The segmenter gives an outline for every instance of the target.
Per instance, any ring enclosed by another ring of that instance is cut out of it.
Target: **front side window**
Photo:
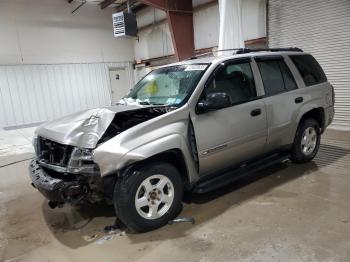
[[[310,55],[291,55],[290,57],[291,59],[294,63],[302,77],[306,86],[309,86],[327,81],[327,79],[325,74],[321,67],[314,57]]]
[[[263,82],[266,96],[268,96],[295,89],[297,88],[295,81],[288,67],[282,59],[274,60],[267,60],[265,61],[260,59],[257,62]]]
[[[149,104],[154,105],[171,105],[175,106],[180,104],[191,94],[208,65],[209,64],[193,64],[191,65],[183,65],[173,66],[157,69],[153,71],[137,83],[135,87],[130,91],[128,95],[123,98],[119,103],[137,103],[147,105]]]
[[[204,91],[204,99],[210,93],[226,93],[230,98],[232,105],[237,104],[254,99],[257,95],[256,90],[253,74],[251,68],[250,63],[240,63],[230,64],[225,66],[217,72],[215,76],[207,87]]]

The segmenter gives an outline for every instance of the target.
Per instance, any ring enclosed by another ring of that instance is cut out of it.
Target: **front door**
[[[199,164],[199,170],[201,176],[225,169],[238,164],[262,154],[267,137],[267,128],[265,104],[258,96],[251,65],[249,61],[241,62],[231,62],[223,66],[217,70],[214,76],[208,83],[203,91],[200,100],[205,99],[209,93],[225,93],[229,95],[231,102],[231,106],[229,107],[192,116],[198,150]]]
[[[128,83],[127,74],[125,68],[111,68],[109,69],[109,73],[111,84],[111,98],[113,106],[116,103],[129,92],[129,87]]]

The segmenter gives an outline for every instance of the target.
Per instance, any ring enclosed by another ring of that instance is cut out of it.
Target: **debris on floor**
[[[99,234],[95,234],[90,236],[85,235],[87,236],[83,236],[83,239],[88,242],[90,242],[96,239],[98,235]]]
[[[116,234],[125,235],[125,231],[122,229],[125,229],[125,226],[117,219],[116,219],[114,224],[112,225],[105,226],[103,231],[105,231],[103,232],[109,235],[113,235]]]
[[[176,218],[172,220],[168,221],[168,223],[169,225],[177,223],[189,222],[190,223],[195,224],[195,219],[192,217],[180,217]]]
[[[107,226],[104,228],[104,232],[109,235],[113,235],[115,234],[122,233],[122,231],[118,225],[109,225],[111,226]]]
[[[113,239],[115,237],[112,235],[107,235],[109,236],[105,236],[100,238],[94,242],[95,244],[100,245],[104,244],[104,243]]]

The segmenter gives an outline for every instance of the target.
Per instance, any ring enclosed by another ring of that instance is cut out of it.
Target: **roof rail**
[[[234,48],[230,49],[225,49],[217,50],[213,50],[209,52],[202,53],[197,55],[195,55],[192,57],[186,60],[191,60],[196,59],[200,57],[213,55],[215,53],[229,51],[235,51],[237,52],[243,49],[244,48]]]
[[[299,48],[295,47],[291,47],[287,48],[259,48],[257,49],[241,48],[223,49],[219,50],[215,50],[208,52],[196,55],[186,60],[189,60],[196,59],[200,57],[213,55],[214,53],[230,51],[236,51],[235,54],[243,54],[255,52],[264,52],[262,51],[277,52],[290,51],[299,52],[303,52],[303,50]]]
[[[237,54],[241,54],[255,52],[260,52],[264,51],[277,52],[290,51],[299,52],[303,52],[303,50],[299,48],[295,47],[290,47],[288,48],[266,48],[256,49],[242,48],[235,53]]]

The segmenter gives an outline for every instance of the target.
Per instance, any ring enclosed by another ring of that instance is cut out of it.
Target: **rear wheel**
[[[181,177],[176,168],[167,163],[157,162],[158,163],[148,164],[128,171],[117,181],[114,192],[114,204],[117,216],[127,227],[133,231],[139,232],[143,232],[155,229],[167,224],[168,221],[172,219],[181,211],[182,203],[183,186]]]
[[[311,161],[315,156],[319,150],[320,142],[320,136],[321,136],[319,123],[314,119],[306,119],[299,125],[294,141],[291,154],[291,160],[296,163],[303,163]]]

